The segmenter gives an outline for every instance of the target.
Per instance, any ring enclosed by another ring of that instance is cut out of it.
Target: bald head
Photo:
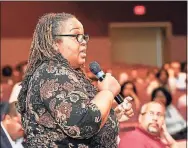
[[[181,64],[178,62],[172,62],[170,66],[171,66],[171,67],[174,72],[175,77],[177,77],[181,70]]]
[[[156,106],[163,109],[160,111],[165,112],[165,106],[159,102],[154,101],[150,101],[152,102],[149,102],[143,105],[141,109],[140,114],[141,114],[148,111],[149,110],[154,106]],[[160,110],[158,108],[155,110]],[[159,107],[159,106],[160,106],[161,107]]]
[[[179,62],[172,62],[171,65],[171,67],[181,68],[179,67],[181,66]]]
[[[141,128],[147,132],[152,135],[158,135],[161,129],[163,124],[164,124],[165,108],[163,105],[158,102],[153,101],[143,105],[141,109],[141,111],[139,117],[139,124],[140,128]]]

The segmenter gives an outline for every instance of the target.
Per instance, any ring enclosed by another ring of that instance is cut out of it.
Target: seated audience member
[[[25,61],[24,61],[20,63],[16,66],[15,70],[16,68],[16,71],[18,71],[22,77],[25,72],[27,67],[27,63],[29,62]]]
[[[128,96],[132,97],[135,104],[137,110],[141,109],[140,108],[140,101],[137,95],[137,91],[136,87],[134,83],[130,81],[127,81],[121,85],[121,89],[120,93],[122,96],[124,98]]]
[[[174,78],[176,82],[176,88],[183,90],[187,89],[186,88],[186,73],[185,72],[181,72],[181,64],[178,62],[172,62],[170,66],[171,66],[171,68],[173,71],[173,77],[170,78],[173,79]]]
[[[19,73],[21,77],[21,78],[20,82],[17,82],[13,87],[10,95],[9,102],[10,103],[15,102],[13,101],[17,101],[17,98],[22,87],[21,86],[21,81],[24,75],[25,71],[27,67],[27,62],[21,62],[21,63],[17,65],[16,69],[18,69],[16,70],[20,72]]]
[[[11,78],[13,71],[11,66],[7,65],[6,67],[5,65],[2,69],[2,73],[3,83],[5,83],[9,85],[12,85],[13,84],[13,80]]]
[[[164,148],[168,147],[173,148],[177,148],[177,143],[170,135],[167,131],[166,128],[164,121],[165,111],[165,107],[161,104],[157,102],[153,101],[142,106],[141,111],[139,115],[138,123],[138,127],[135,128],[135,130],[131,131],[125,133],[123,137],[120,139],[119,148]]]
[[[181,96],[180,97],[178,100],[178,103],[177,104],[178,108],[185,107],[187,106],[186,102],[187,100],[187,96],[188,95],[184,94]]]
[[[16,102],[13,102],[8,105],[8,107],[7,112],[5,114],[2,121],[1,122],[1,135],[0,133],[1,138],[0,147],[3,148],[23,148],[22,141],[23,143],[24,132],[22,128],[21,121],[21,117],[19,113],[17,112],[16,107]]]
[[[187,106],[187,102],[186,104],[187,100],[187,94],[186,93],[181,96],[180,97],[178,100],[177,105],[177,107],[180,112],[186,121],[187,119],[187,108],[188,110]]]
[[[18,63],[14,69],[13,73],[14,77],[14,81],[17,82],[23,81],[22,80],[22,79],[27,67],[27,61],[23,61],[19,63],[19,65]]]
[[[165,63],[164,65],[163,63],[162,69],[165,69],[167,72],[170,68],[170,63]]]
[[[156,67],[152,70],[154,71],[155,75],[159,72],[160,68]]]
[[[149,84],[154,81],[156,81],[156,78],[154,70],[151,70],[147,72],[145,81],[148,85]]]
[[[8,102],[10,95],[13,85],[13,81],[11,77],[12,75],[12,67],[10,66],[4,66],[2,69],[2,74],[1,85],[0,83],[1,87],[1,101],[6,102],[6,101]]]
[[[186,139],[187,129],[186,122],[182,116],[172,103],[172,97],[170,93],[164,88],[162,87],[160,87],[156,89],[152,92],[152,100],[157,101],[165,105],[166,109],[165,120],[168,132],[172,135],[173,138],[177,140],[182,139]]]
[[[121,94],[123,98],[129,97],[133,99],[129,100],[132,104],[133,101],[135,103],[135,107],[136,111],[135,112],[139,111],[140,109],[140,104],[141,104],[139,99],[137,95],[137,92],[136,87],[133,82],[129,81],[125,82],[121,87],[121,89],[120,94]],[[128,120],[129,118],[126,117],[128,116],[122,115],[121,118],[118,118],[119,122],[123,122]],[[115,112],[116,110],[118,108],[115,108]],[[132,119],[134,120],[133,117]]]
[[[120,84],[120,85],[124,85],[122,84],[125,83],[128,79],[128,74],[125,72],[123,72],[119,74],[119,80],[118,80]]]
[[[170,85],[169,87],[168,80],[169,76],[167,71],[164,69],[160,69],[156,75],[156,80],[151,82],[148,86],[147,89],[147,94],[150,95],[154,89],[155,89],[159,87],[164,87],[169,90],[170,90]]]
[[[136,69],[134,69],[132,70],[131,71],[130,75],[128,79],[134,83],[138,83],[142,84],[143,82],[143,81],[140,77],[139,79],[138,72]]]

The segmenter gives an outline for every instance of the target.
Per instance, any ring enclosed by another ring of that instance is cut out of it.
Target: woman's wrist
[[[105,90],[101,90],[101,92],[104,92],[102,91],[107,92],[112,95],[113,99],[114,97],[114,96],[113,92],[107,89],[103,89]]]

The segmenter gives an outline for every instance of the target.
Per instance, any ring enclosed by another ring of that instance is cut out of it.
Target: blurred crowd
[[[187,116],[186,112],[187,106],[186,102],[187,96],[187,63],[185,62],[182,63],[174,61],[169,63],[165,63],[161,68],[155,67],[140,66],[138,67],[133,66],[120,68],[112,67],[104,72],[112,73],[118,80],[121,85],[121,94],[124,98],[130,95],[133,99],[132,102],[135,114],[133,118],[127,120],[126,117],[119,119],[121,125],[126,125],[121,128],[120,126],[120,132],[124,128],[123,132],[127,132],[130,128],[125,124],[133,125],[134,123],[138,123],[138,119],[141,112],[141,107],[145,104],[152,101],[157,101],[165,106],[165,119],[166,127],[168,132],[175,140],[186,139],[187,127],[186,120],[187,122]],[[18,141],[24,137],[24,133],[21,127],[21,119],[18,112],[16,112],[15,104],[17,100],[18,95],[20,91],[21,87],[20,85],[25,71],[27,67],[27,62],[23,61],[14,67],[7,65],[1,68],[1,102],[0,106],[1,114],[1,120],[9,135]],[[86,69],[86,73],[88,77],[95,86],[97,85],[97,78],[90,72]],[[15,143],[13,144],[20,146],[20,142]],[[15,122],[8,122],[10,119]],[[10,128],[16,130],[9,130]]]
[[[186,139],[187,129],[187,111],[186,113],[187,107],[186,101],[187,99],[187,63],[185,62],[182,63],[175,61],[169,63],[165,63],[162,67],[158,68],[159,67],[136,66],[132,66],[121,68],[123,67],[105,70],[109,72],[115,75],[121,85],[121,94],[123,97],[130,96],[133,98],[134,117],[127,121],[126,117],[119,120],[121,122],[123,131],[128,131],[130,127],[138,123],[138,120],[142,106],[148,102],[155,101],[159,102],[165,106],[165,121],[168,133],[172,136],[175,140]],[[97,80],[94,75],[88,72],[88,76],[92,79],[94,85],[97,85]]]

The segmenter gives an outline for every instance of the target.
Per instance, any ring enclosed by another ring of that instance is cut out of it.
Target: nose
[[[155,113],[153,116],[153,120],[157,121],[158,117]]]
[[[86,46],[87,44],[86,40],[84,38],[81,44],[82,46]]]

